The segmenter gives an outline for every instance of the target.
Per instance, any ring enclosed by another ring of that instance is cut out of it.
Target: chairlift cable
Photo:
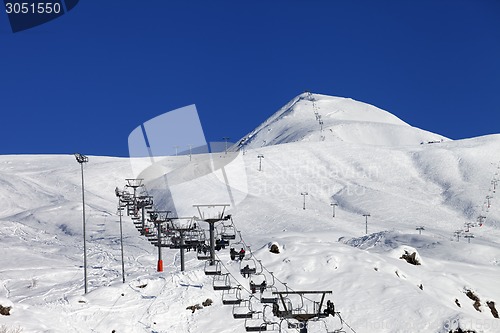
[[[343,320],[340,314],[340,312],[336,312],[336,313],[338,316],[343,326],[344,323],[353,333],[357,333],[356,332],[345,320]]]

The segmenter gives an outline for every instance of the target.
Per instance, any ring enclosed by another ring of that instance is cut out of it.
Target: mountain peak
[[[255,148],[272,145],[303,141],[337,141],[361,144],[389,146],[399,146],[420,144],[422,142],[448,140],[443,136],[419,129],[411,126],[394,115],[375,106],[348,98],[331,96],[305,92],[294,98],[254,130],[239,141],[239,147]]]

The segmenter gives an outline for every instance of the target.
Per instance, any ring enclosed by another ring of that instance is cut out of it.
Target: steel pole
[[[184,259],[184,234],[183,230],[181,230],[179,231],[180,237],[180,253],[181,267],[181,271],[183,271],[185,270]]]
[[[86,226],[85,205],[84,184],[84,178],[83,163],[80,163],[81,167],[82,187],[82,202],[83,208],[82,212],[83,228],[83,233],[84,255],[84,289],[85,295],[88,291],[87,284],[87,265],[86,244]]]
[[[145,235],[145,211],[144,202],[142,202],[141,205],[142,205],[141,209],[142,217],[142,235]]]
[[[215,253],[214,228],[214,223],[209,222],[209,226],[210,242],[210,265],[214,265],[215,263]]]
[[[158,235],[157,239],[158,251],[158,258],[157,271],[159,272],[163,272],[163,265],[161,247],[161,222],[158,222],[157,225],[157,229]]]
[[[125,283],[125,277],[124,258],[123,239],[122,219],[122,209],[120,205],[120,200],[119,198],[118,209],[119,213],[120,233],[121,252],[121,256],[122,274],[122,282]]]

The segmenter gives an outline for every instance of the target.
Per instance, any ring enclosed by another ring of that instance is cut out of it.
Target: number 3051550
[[[40,3],[5,3],[6,9],[6,13],[9,14],[13,13],[16,14],[50,14],[54,13],[57,14],[61,12],[61,7],[60,3],[53,3],[49,2],[45,3]]]

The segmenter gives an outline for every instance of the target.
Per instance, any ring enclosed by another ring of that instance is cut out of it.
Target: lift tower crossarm
[[[222,220],[226,220],[230,218],[230,215],[224,216],[225,209],[231,205],[229,204],[196,204],[192,207],[196,207],[200,216],[199,220],[209,223],[210,245],[210,265],[215,265],[215,239],[214,224]],[[221,206],[221,210],[216,217],[209,217],[205,218],[201,208],[216,208]]]

